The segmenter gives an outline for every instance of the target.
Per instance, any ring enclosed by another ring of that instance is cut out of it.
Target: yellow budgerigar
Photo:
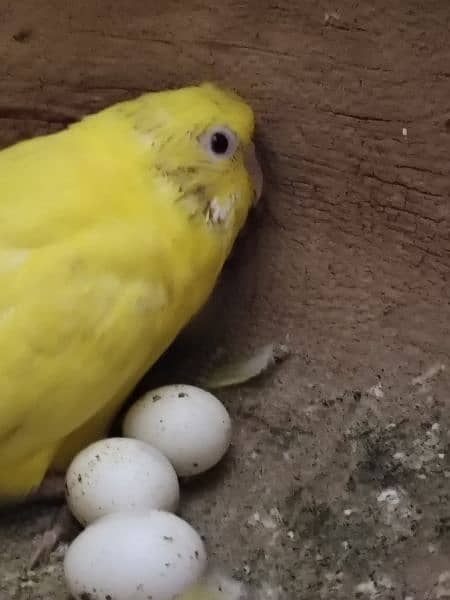
[[[261,193],[261,177],[253,146],[254,119],[252,109],[236,95],[210,84],[154,93],[113,106],[88,117],[58,133],[22,142],[0,152],[0,503],[20,501],[39,488],[48,472],[58,466],[61,470],[79,449],[107,432],[113,418],[132,388],[207,300],[250,209]]]

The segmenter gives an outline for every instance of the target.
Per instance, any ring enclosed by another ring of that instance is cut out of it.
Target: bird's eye
[[[222,159],[231,157],[235,152],[238,146],[238,140],[236,135],[230,130],[224,127],[217,127],[207,131],[207,132],[201,136],[201,143],[207,151],[213,158]]]
[[[221,155],[226,154],[229,146],[229,143],[227,135],[220,131],[214,133],[211,138],[211,149],[214,154]]]

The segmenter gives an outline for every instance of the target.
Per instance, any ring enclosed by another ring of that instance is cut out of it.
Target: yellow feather
[[[227,600],[218,597],[216,593],[205,586],[199,585],[193,588],[187,592],[181,594],[177,600]]]
[[[79,448],[105,433],[111,420],[130,391],[207,299],[254,199],[255,186],[246,167],[246,153],[250,147],[254,124],[252,110],[238,97],[209,85],[155,93],[108,108],[59,133],[23,142],[0,153],[0,500],[20,499],[39,484],[53,461],[63,467]],[[232,157],[217,160],[205,148],[201,137],[213,127],[228,127],[240,142]]]

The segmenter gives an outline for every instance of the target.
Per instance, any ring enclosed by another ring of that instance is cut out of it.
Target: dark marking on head
[[[178,395],[179,399],[180,398],[188,397],[188,394],[183,392],[179,392]]]
[[[177,201],[181,201],[189,198],[196,197],[201,202],[205,202],[207,194],[205,186],[200,184],[195,184],[190,186],[186,185],[185,187],[181,187],[181,194],[178,196]]]
[[[167,178],[178,187],[181,187],[182,190],[190,185],[194,184],[198,177],[200,169],[196,166],[192,165],[184,165],[171,169],[167,169],[161,165],[157,165],[156,168],[160,175]]]
[[[171,177],[176,177],[188,175],[193,175],[197,173],[198,173],[198,167],[191,165],[187,165],[185,166],[180,166],[174,169],[166,171],[167,175]]]

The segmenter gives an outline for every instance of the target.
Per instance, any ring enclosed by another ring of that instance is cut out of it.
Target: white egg
[[[200,536],[187,522],[170,513],[152,510],[138,513],[114,513],[101,518],[86,528],[72,543],[65,556],[64,571],[69,590],[76,600],[172,600],[178,595],[199,581],[206,569],[206,552]]]
[[[179,476],[189,476],[204,472],[219,462],[229,447],[231,436],[231,423],[229,415],[222,403],[210,393],[194,386],[184,385],[167,385],[148,392],[130,408],[124,420],[123,429],[124,435],[145,441],[160,449],[169,459]]]
[[[67,500],[69,507],[76,518],[85,525],[104,515],[114,512],[126,510],[157,509],[176,511],[179,499],[179,486],[176,473],[169,461],[159,450],[139,440],[122,438],[107,438],[91,444],[76,456],[69,467],[66,476]]]

